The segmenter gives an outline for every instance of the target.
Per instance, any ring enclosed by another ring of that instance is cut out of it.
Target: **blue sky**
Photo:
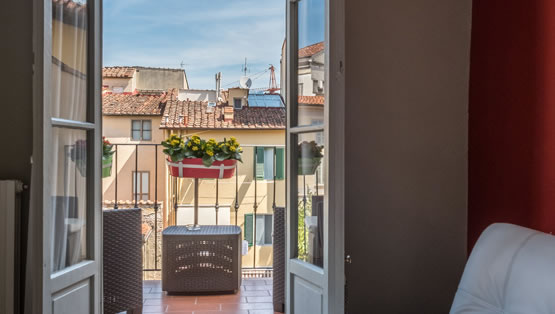
[[[251,75],[264,71],[271,64],[279,68],[281,48],[285,35],[285,0],[104,0],[104,32],[104,66],[129,65],[178,68],[183,60],[191,88],[214,89],[214,73],[222,71],[222,87],[239,79],[244,58],[247,57]],[[267,87],[269,79],[268,73],[253,81],[253,87]],[[279,69],[275,73],[279,81]]]

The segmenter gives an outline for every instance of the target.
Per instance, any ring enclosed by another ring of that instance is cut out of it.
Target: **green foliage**
[[[323,148],[324,147],[319,145],[314,141],[302,141],[298,146],[300,154],[302,158],[322,158],[323,156],[322,152]]]
[[[106,160],[107,159],[113,155],[116,152],[112,150],[113,146],[104,136],[103,139],[103,148],[102,159]]]
[[[307,247],[308,233],[308,229],[305,224],[305,217],[312,215],[312,195],[310,192],[306,197],[306,206],[305,204],[305,200],[301,199],[298,204],[298,242],[297,240],[298,246],[298,258],[302,260],[307,260],[308,256]]]
[[[236,139],[232,136],[229,141],[225,139],[221,142],[216,142],[215,139],[203,140],[198,135],[189,136],[185,142],[181,137],[174,134],[171,134],[169,138],[161,143],[164,148],[163,152],[168,155],[173,162],[178,162],[186,158],[201,158],[205,166],[209,167],[216,161],[221,161],[230,159],[235,160],[242,161],[241,157],[242,149]]]

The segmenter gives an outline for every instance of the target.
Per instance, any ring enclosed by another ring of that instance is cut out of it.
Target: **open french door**
[[[343,227],[344,217],[343,187],[344,175],[344,76],[343,1],[319,0],[288,0],[287,5],[287,68],[286,91],[288,120],[287,131],[288,162],[287,195],[287,233],[286,312],[292,314],[329,314],[344,313],[345,264]]]
[[[34,278],[28,281],[33,287],[33,300],[29,308],[26,304],[26,312],[39,313],[102,313],[102,256],[101,167],[101,20],[101,0],[34,0],[34,128],[33,175],[31,190],[32,231],[33,239],[31,263],[35,263],[28,274]]]

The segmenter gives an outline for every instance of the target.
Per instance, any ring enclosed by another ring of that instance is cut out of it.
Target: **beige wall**
[[[346,54],[345,65],[346,85],[345,150],[346,161],[345,184],[345,250],[352,258],[352,264],[346,265],[348,313],[448,313],[466,261],[467,203],[467,160],[469,51],[471,22],[471,0],[374,0],[370,1],[346,1]]]
[[[119,87],[123,88],[123,92],[134,92],[136,88],[136,80],[133,76],[133,78],[103,78],[102,82],[103,86],[108,86],[108,88],[111,92],[114,88],[115,87]]]
[[[160,89],[165,90],[169,88],[189,89],[188,83],[186,79],[184,71],[179,69],[171,69],[137,68],[135,74],[137,81],[137,89],[149,90],[153,90]]]
[[[285,146],[285,130],[279,130],[201,130],[175,131],[185,136],[195,134],[205,138],[213,138],[219,141],[234,135],[244,148],[243,163],[238,163],[238,175],[239,205],[237,223],[244,231],[244,215],[252,213],[255,200],[255,184],[253,178],[254,146],[267,146],[278,145]],[[272,214],[273,194],[274,181],[257,180],[256,184],[257,194],[256,201],[258,205],[257,214]],[[231,207],[230,218],[233,225],[236,217],[234,208],[236,185],[235,177],[228,179],[219,180],[219,205]],[[213,205],[215,200],[215,180],[200,180],[199,189],[199,205]],[[193,179],[178,179],[177,186],[179,190],[178,204],[193,204],[194,190]],[[272,246],[257,246],[256,261],[256,266],[272,266]],[[276,206],[285,206],[285,180],[276,180]],[[243,257],[243,267],[253,267],[254,248],[250,247],[248,255]],[[171,225],[174,221],[173,209],[168,207],[164,214],[167,219],[165,223]],[[166,198],[171,199],[172,190],[175,184],[175,179],[168,177],[168,188]],[[170,131],[166,131],[168,135]]]
[[[246,106],[247,105],[247,101],[246,97],[248,96],[249,89],[235,88],[231,88],[227,90],[229,91],[228,102],[230,106],[234,106],[234,98],[240,98],[242,101],[242,106]]]
[[[136,116],[103,116],[103,134],[112,144],[159,144],[164,138],[163,131],[159,129],[161,118],[160,116],[150,116],[146,117]],[[134,145],[128,146],[122,145],[118,147],[117,157],[118,167],[118,201],[133,201],[132,180],[132,174],[135,169],[135,159],[136,149]],[[138,171],[148,171],[150,180],[149,189],[150,200],[154,201],[155,182],[154,178],[156,169],[155,164],[155,148],[150,146],[139,146],[138,165]],[[131,120],[152,120],[152,141],[131,141]],[[158,147],[158,201],[163,203],[166,207],[165,191],[166,183],[166,168],[162,151],[162,147]],[[112,173],[111,177],[103,178],[103,200],[111,201],[115,199],[115,178],[116,174],[115,161],[116,155],[114,155]]]

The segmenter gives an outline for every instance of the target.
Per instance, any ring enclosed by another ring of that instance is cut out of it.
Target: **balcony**
[[[205,313],[262,314],[273,314],[272,293],[272,279],[249,279],[243,280],[241,289],[237,294],[229,295],[209,295],[187,296],[167,296],[161,289],[161,281],[153,280],[144,281],[143,296],[144,300],[143,313],[192,313],[196,314]]]
[[[248,242],[248,249],[243,252],[242,262],[243,270],[243,278],[272,278],[273,235],[272,226],[274,208],[285,206],[284,153],[284,146],[243,145],[243,163],[238,163],[234,177],[230,179],[201,179],[199,186],[199,224],[204,225],[235,225],[241,227],[243,239]],[[111,175],[103,179],[103,206],[107,209],[142,208],[143,260],[144,280],[160,280],[161,262],[161,232],[165,227],[192,223],[193,211],[194,184],[192,179],[171,177],[167,172],[165,157],[159,144],[144,144],[120,143],[114,145],[115,152],[113,159]],[[308,188],[307,193],[312,189]]]

